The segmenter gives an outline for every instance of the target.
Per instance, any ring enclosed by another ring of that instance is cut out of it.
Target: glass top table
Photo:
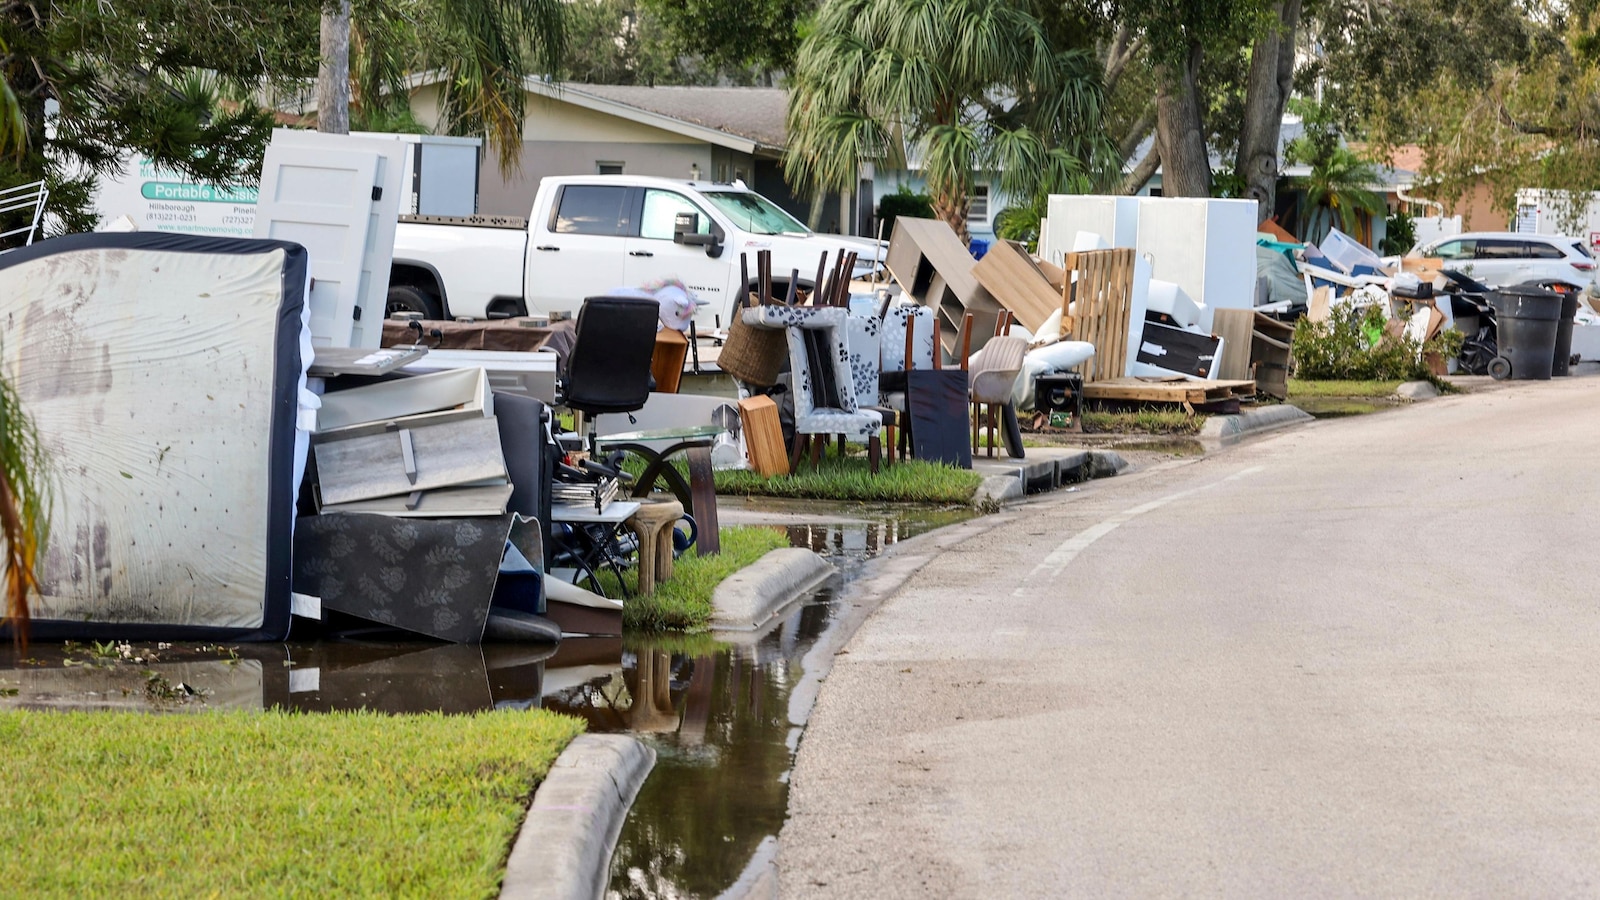
[[[634,498],[646,497],[658,480],[664,479],[669,489],[695,520],[698,532],[696,543],[698,555],[713,555],[721,552],[711,455],[713,440],[723,429],[714,425],[707,425],[620,433],[596,437],[596,444],[640,455],[647,465],[633,486]],[[681,454],[687,459],[689,473],[688,483],[671,460]],[[663,450],[651,445],[662,442],[673,442]]]
[[[698,438],[712,439],[724,429],[714,425],[684,427],[624,432],[598,436],[596,442],[602,444],[631,443],[637,442],[674,440],[676,441],[691,440]]]

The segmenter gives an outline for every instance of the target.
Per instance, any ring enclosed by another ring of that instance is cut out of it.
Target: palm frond
[[[818,193],[852,187],[860,160],[883,161],[902,137],[923,151],[923,172],[937,208],[960,219],[976,168],[1000,173],[1003,191],[1085,187],[1121,163],[1104,128],[1104,98],[1097,63],[1086,51],[1052,49],[1046,28],[1028,5],[1009,0],[825,0],[798,52],[790,82],[789,147],[785,165],[788,177]],[[879,151],[875,156],[849,156],[864,149]]]
[[[0,154],[22,155],[29,143],[26,118],[19,100],[4,73],[0,71]],[[5,40],[0,40],[0,55],[9,52]]]
[[[565,20],[561,0],[439,0],[438,8],[444,24],[458,34],[466,53],[443,61],[447,82],[443,108],[452,130],[461,133],[481,133],[495,147],[501,172],[509,175],[519,168],[525,96],[524,79],[532,74],[551,76],[559,72],[566,45]],[[532,49],[525,58],[524,43]]]

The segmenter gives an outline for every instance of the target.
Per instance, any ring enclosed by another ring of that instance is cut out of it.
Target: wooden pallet
[[[1063,292],[1063,335],[1075,341],[1085,341],[1095,346],[1095,356],[1075,370],[1084,376],[1086,385],[1116,378],[1123,373],[1128,347],[1134,260],[1134,251],[1128,248],[1070,253],[1066,260],[1066,269],[1077,276],[1075,281],[1068,280]]]
[[[1139,378],[1117,378],[1085,384],[1083,390],[1084,400],[1186,404],[1192,406],[1229,401],[1241,401],[1253,399],[1255,395],[1255,382],[1251,380],[1163,380]]]

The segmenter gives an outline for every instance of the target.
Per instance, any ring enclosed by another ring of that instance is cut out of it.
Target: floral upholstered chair
[[[848,441],[867,444],[872,472],[877,472],[881,451],[882,418],[878,413],[859,408],[848,340],[849,325],[846,309],[830,307],[797,307],[767,305],[743,311],[743,324],[760,328],[782,328],[786,330],[791,370],[791,390],[794,407],[795,441],[791,451],[791,471],[796,467],[808,444],[812,461],[816,465],[830,436],[837,436],[841,443]]]

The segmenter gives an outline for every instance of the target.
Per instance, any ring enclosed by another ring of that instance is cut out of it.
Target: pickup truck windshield
[[[736,191],[707,191],[702,194],[720,210],[732,219],[735,225],[751,233],[770,235],[785,233],[808,234],[811,230],[768,200],[756,193]]]

